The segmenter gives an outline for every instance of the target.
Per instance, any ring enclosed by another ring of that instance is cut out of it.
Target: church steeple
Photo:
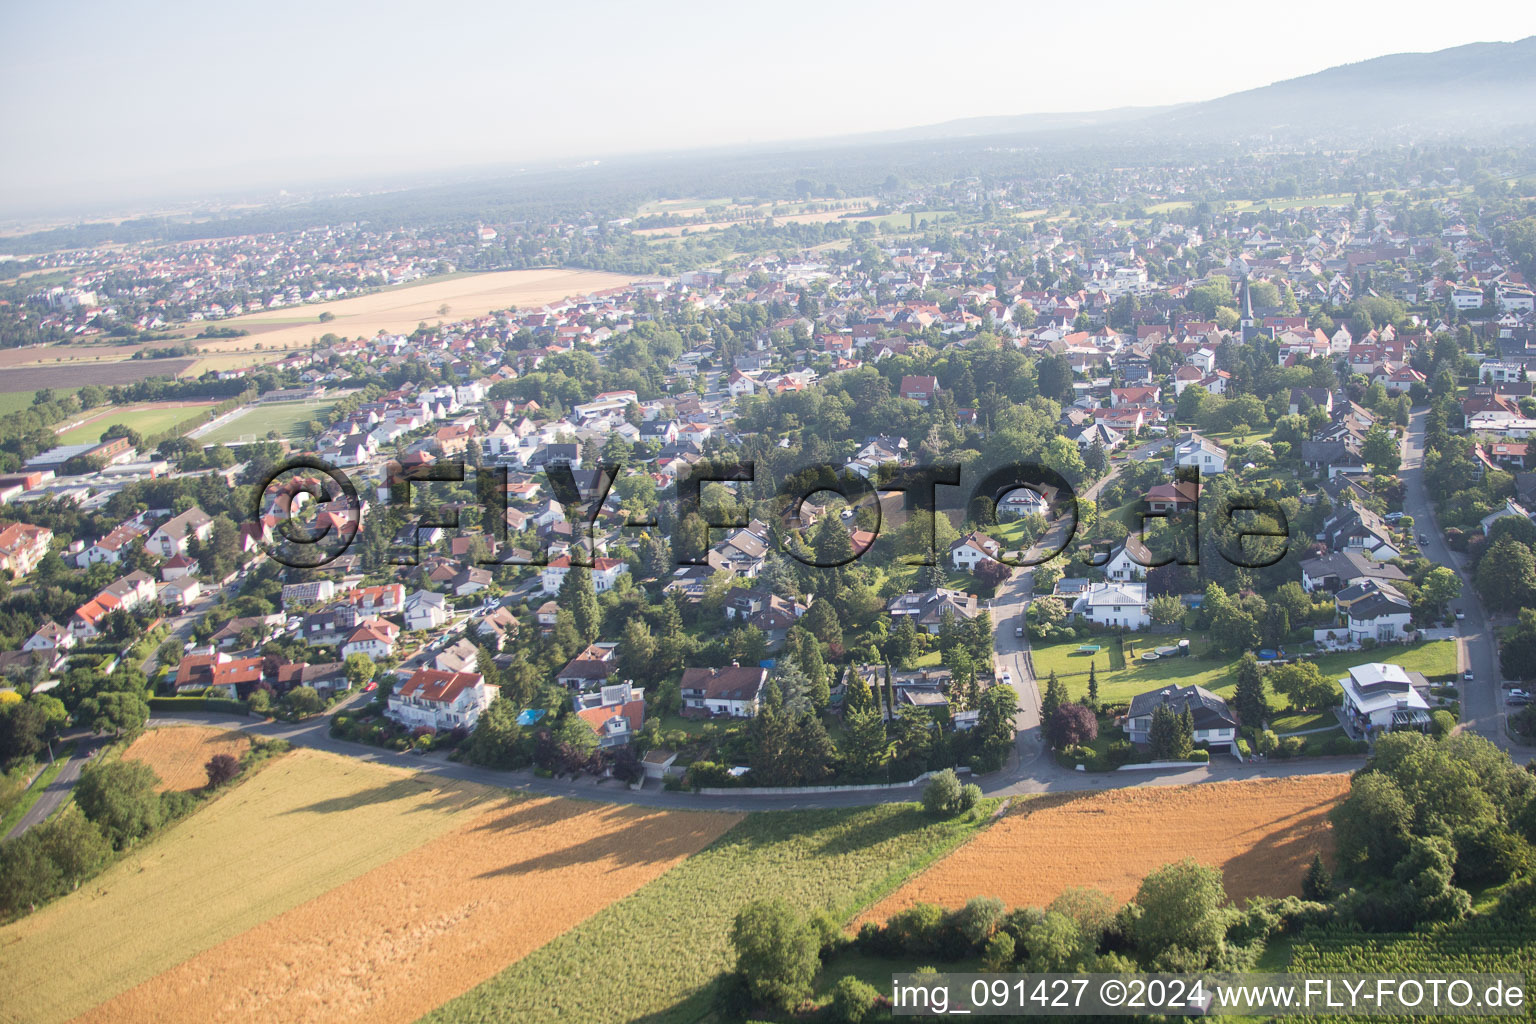
[[[1242,279],[1240,291],[1240,327],[1245,328],[1251,328],[1255,326],[1255,321],[1249,284],[1249,276],[1245,273]]]

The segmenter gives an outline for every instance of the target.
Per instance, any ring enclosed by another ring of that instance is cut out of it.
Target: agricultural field
[[[150,766],[160,778],[160,791],[188,791],[203,787],[207,782],[205,767],[209,760],[220,754],[228,754],[238,759],[251,747],[250,738],[241,732],[193,726],[176,726],[149,729],[133,742],[122,755],[124,759],[140,761]]]
[[[30,405],[30,395],[40,389],[49,388],[59,391],[68,391],[89,385],[105,387],[130,383],[153,377],[175,378],[194,364],[194,359],[103,359],[99,356],[88,359],[81,350],[70,354],[67,358],[62,355],[48,361],[46,365],[22,366],[0,366],[0,393],[27,393]],[[69,349],[58,348],[41,351],[69,352]]]
[[[737,824],[742,815],[710,812],[673,812],[547,799],[510,801],[459,823],[453,830],[212,948],[92,1009],[80,1021],[195,1023],[222,1020],[289,1022],[410,1022],[484,981],[578,923],[657,878]]]
[[[245,412],[194,439],[202,444],[224,444],[234,441],[265,438],[269,431],[277,430],[284,438],[293,439],[303,435],[303,425],[312,420],[321,420],[323,414],[335,404],[335,398],[316,402],[297,402],[264,404],[252,406]]]
[[[201,353],[254,352],[258,342],[265,352],[302,347],[329,332],[344,337],[371,337],[381,330],[408,333],[420,324],[468,318],[511,307],[534,308],[571,296],[620,287],[638,278],[624,275],[573,269],[544,269],[444,276],[337,301],[253,313],[216,322],[218,327],[244,329],[251,333],[238,338],[201,340],[196,343]],[[321,323],[320,313],[328,312],[335,318]]]
[[[757,813],[660,878],[551,941],[484,984],[423,1018],[436,1024],[578,1020],[588,1024],[642,1020],[657,1024],[698,1020],[709,1009],[709,984],[732,964],[727,931],[738,909],[755,899],[778,895],[803,911],[826,910],[841,922],[983,828],[992,804],[984,802],[973,817],[936,821],[911,804],[823,811]]]
[[[96,441],[107,428],[114,425],[123,425],[147,437],[159,434],[197,415],[199,411],[211,408],[214,403],[158,403],[119,407],[106,407],[88,410],[85,421],[58,434],[59,444],[75,444]]]
[[[8,979],[0,1020],[51,1022],[68,1020],[190,958],[375,869],[506,803],[501,790],[444,780],[303,749],[273,761],[149,843],[128,853],[81,889],[0,930],[0,972]]]
[[[1348,775],[1310,775],[1210,783],[1180,787],[1135,787],[1097,792],[1048,794],[1016,802],[999,822],[859,916],[859,921],[882,921],[918,901],[955,908],[977,895],[996,896],[1010,906],[1045,906],[1067,888],[1088,885],[1122,901],[1132,896],[1143,878],[1157,868],[1188,856],[1222,870],[1228,895],[1236,902],[1257,895],[1280,896],[1300,894],[1304,872],[1316,852],[1330,857],[1333,844],[1325,814],[1349,791]]]

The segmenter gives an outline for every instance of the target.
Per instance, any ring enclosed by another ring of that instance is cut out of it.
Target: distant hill
[[[1516,125],[1536,124],[1536,40],[1535,36],[1511,43],[1476,43],[1430,53],[1394,54],[1343,66],[1206,101],[1163,108],[1121,108],[1108,111],[971,118],[904,130],[849,137],[848,142],[934,140],[1013,135],[1091,136],[1103,141],[1134,141],[1140,137],[1203,139],[1263,136],[1342,143],[1391,137],[1400,140],[1429,136],[1478,135]]]

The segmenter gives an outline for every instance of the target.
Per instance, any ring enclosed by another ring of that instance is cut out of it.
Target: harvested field
[[[497,808],[423,846],[209,950],[95,1008],[80,1021],[145,1022],[269,1021],[273,1022],[412,1021],[471,988],[696,853],[742,819],[740,814],[673,812],[545,799],[522,801]]]
[[[329,332],[343,337],[372,336],[380,330],[408,333],[420,323],[451,322],[510,307],[534,308],[569,297],[621,287],[640,278],[602,272],[570,269],[549,269],[454,275],[331,302],[275,309],[217,321],[215,327],[244,329],[251,333],[237,338],[196,340],[201,353],[254,352],[254,344],[261,343],[265,351],[302,347]],[[335,318],[321,324],[319,313],[330,312]],[[446,314],[438,312],[443,305],[449,306]]]
[[[298,750],[270,763],[158,837],[131,852],[79,890],[0,930],[0,975],[6,978],[6,997],[0,1001],[0,1021],[50,1022],[66,1021],[192,957],[427,843],[507,799],[501,790],[435,778],[309,750]]]
[[[106,386],[126,384],[153,377],[176,377],[196,361],[189,358],[176,359],[108,360],[103,358],[99,361],[50,362],[45,365],[6,368],[0,374],[0,392],[34,392],[43,388],[72,390],[89,385]]]
[[[29,346],[0,350],[0,368],[52,365],[65,362],[102,362],[128,360],[139,350],[140,346],[120,344],[62,344],[55,345]]]
[[[209,760],[218,754],[228,754],[238,759],[250,748],[250,739],[241,732],[194,726],[169,726],[150,729],[132,743],[122,756],[126,759],[142,761],[150,766],[161,779],[160,791],[186,791],[201,788],[208,782],[205,767]]]
[[[1349,791],[1348,775],[1310,775],[1285,778],[1244,780],[1175,787],[1135,787],[1092,793],[1050,794],[1017,802],[1002,820],[865,912],[857,921],[880,921],[920,901],[957,908],[976,895],[996,896],[1010,906],[1045,906],[1068,887],[1095,887],[1122,901],[1133,896],[1142,878],[1163,865],[1187,857],[1222,869],[1227,892],[1235,902],[1256,895],[1300,895],[1302,876],[1315,853],[1331,854],[1332,837],[1326,824],[1326,812]]]

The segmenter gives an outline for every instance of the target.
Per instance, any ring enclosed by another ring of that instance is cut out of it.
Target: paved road
[[[1492,624],[1475,590],[1466,557],[1450,550],[1443,537],[1425,486],[1423,465],[1426,409],[1411,414],[1409,429],[1404,440],[1401,473],[1405,483],[1404,511],[1413,518],[1415,534],[1425,534],[1427,542],[1420,547],[1431,562],[1455,569],[1463,579],[1463,596],[1452,605],[1465,613],[1465,618],[1458,622],[1458,668],[1462,671],[1471,670],[1475,676],[1472,683],[1460,682],[1463,728],[1480,734],[1507,749],[1512,747],[1500,724],[1504,695]]]
[[[62,744],[73,738],[77,741],[70,757],[58,774],[28,811],[24,814],[5,838],[15,838],[34,826],[45,821],[62,806],[78,780],[84,766],[97,749],[97,739],[84,733],[77,735],[73,734],[55,742]]]

